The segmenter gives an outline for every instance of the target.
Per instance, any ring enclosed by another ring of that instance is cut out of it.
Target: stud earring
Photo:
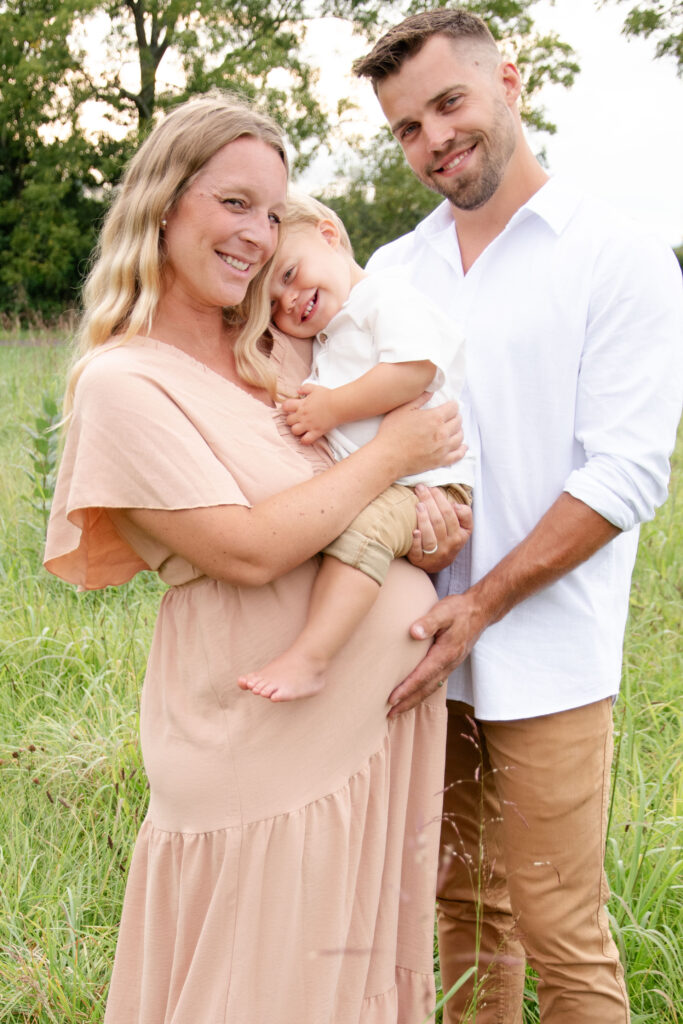
[[[162,218],[161,222],[160,223],[161,229],[164,230],[167,228],[167,222],[166,218]]]

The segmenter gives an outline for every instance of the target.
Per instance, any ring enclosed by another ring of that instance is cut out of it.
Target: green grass
[[[58,398],[66,360],[64,347],[45,344],[15,345],[0,343],[0,455],[4,469],[0,484],[0,1024],[88,1024],[102,1020],[128,861],[148,797],[137,737],[138,700],[148,644],[162,587],[151,574],[142,574],[126,587],[79,595],[41,569],[44,518],[35,495],[35,444],[24,425],[34,427],[45,396]],[[682,585],[683,514],[674,489],[668,503],[644,529],[634,581],[625,656],[622,697],[616,707],[616,750],[607,867],[613,892],[610,907],[615,935],[626,964],[634,1024],[678,1024],[683,1003],[681,812],[683,808],[680,720]],[[532,985],[528,988],[525,1024],[538,1020]],[[681,443],[674,477],[680,479]]]

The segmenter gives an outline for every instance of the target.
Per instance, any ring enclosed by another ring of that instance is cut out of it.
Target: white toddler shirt
[[[463,333],[455,321],[448,317],[425,295],[412,285],[406,272],[400,268],[391,268],[364,278],[353,287],[346,302],[315,340],[310,382],[329,388],[336,388],[356,380],[378,364],[428,360],[436,366],[436,375],[427,390],[434,393],[426,407],[436,406],[459,396],[464,379],[465,361]],[[339,461],[375,437],[381,421],[381,415],[338,426],[326,435],[335,458]],[[456,483],[474,486],[474,454],[469,453],[455,465],[401,478],[398,483],[412,485],[423,483],[431,486]]]

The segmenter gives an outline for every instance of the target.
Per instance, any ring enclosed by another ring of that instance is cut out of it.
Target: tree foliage
[[[56,300],[61,306],[75,303],[80,264],[92,244],[99,205],[88,194],[96,184],[91,171],[92,153],[75,121],[70,95],[58,87],[73,64],[66,40],[72,23],[60,0],[36,0],[27,4],[9,3],[0,6],[0,252],[0,310],[20,312],[30,307],[35,313],[52,313]]]
[[[334,117],[324,110],[315,91],[316,73],[301,56],[307,18],[326,16],[344,17],[369,40],[408,13],[434,5],[410,0],[85,0],[0,0],[0,311],[47,313],[74,304],[101,214],[126,159],[154,121],[159,111],[189,95],[217,85],[238,91],[272,112],[286,131],[300,169],[322,147],[332,147],[336,138]],[[530,11],[536,0],[466,0],[464,5],[485,17],[497,38],[511,41],[527,85],[526,119],[537,127],[552,130],[543,111],[533,107],[533,97],[548,80],[570,85],[576,69],[570,48],[554,35],[535,35]],[[372,192],[378,204],[371,217],[388,232],[392,208],[397,224],[408,208],[415,213],[433,200],[428,193],[422,194],[397,155],[378,140],[366,154],[366,169],[350,177],[348,210]],[[375,172],[386,176],[387,189],[373,187]],[[370,150],[380,162],[370,169]]]
[[[302,0],[141,0],[108,3],[101,0],[65,0],[79,19],[81,47],[73,49],[75,75],[84,98],[94,98],[111,107],[118,121],[144,135],[149,130],[157,110],[216,85],[229,88],[257,100],[281,120],[295,146],[324,130],[325,119],[313,92],[313,73],[300,57],[301,29],[304,16]],[[89,60],[83,42],[98,29],[103,37],[100,56],[96,62]],[[280,82],[274,81],[273,69],[283,69]],[[162,76],[162,63],[172,69]]]
[[[683,2],[676,0],[656,0],[649,3],[638,3],[632,7],[625,18],[623,32],[629,36],[641,36],[655,40],[655,57],[671,57],[676,63],[678,76],[683,75]],[[632,0],[617,0],[618,3],[632,2]]]

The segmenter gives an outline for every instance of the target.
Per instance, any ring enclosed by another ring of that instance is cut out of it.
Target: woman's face
[[[245,136],[224,146],[206,163],[173,209],[166,215],[167,225],[164,231],[166,258],[164,266],[164,294],[199,312],[234,306],[243,299],[249,283],[274,252],[277,243],[279,223],[285,209],[287,180],[286,171],[280,155],[261,139]]]

